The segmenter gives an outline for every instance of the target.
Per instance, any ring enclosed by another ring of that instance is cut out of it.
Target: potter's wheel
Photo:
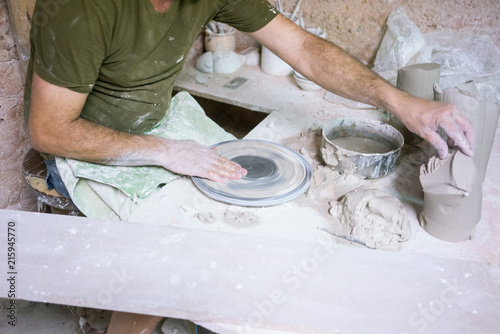
[[[275,143],[259,140],[234,140],[220,143],[212,146],[217,148],[217,153],[239,164],[248,171],[247,175],[239,180],[232,180],[222,183],[196,177],[192,177],[193,182],[203,193],[212,198],[226,203],[247,206],[270,206],[285,203],[297,197],[306,191],[310,184],[312,175],[312,170],[310,165],[301,155],[286,147]]]

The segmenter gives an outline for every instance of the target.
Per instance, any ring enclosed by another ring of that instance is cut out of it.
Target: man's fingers
[[[218,159],[217,160],[217,164],[220,168],[229,170],[233,172],[241,174],[243,171],[245,176],[247,171],[238,164],[224,157],[219,155]]]
[[[219,155],[216,148],[211,149],[193,140],[169,140],[165,139],[165,145],[167,149],[165,156],[165,162],[161,165],[165,168],[176,173],[192,176],[196,176],[222,182],[232,179],[240,179],[247,174],[247,171],[238,164],[226,158]]]
[[[247,171],[238,164],[222,156],[218,155],[215,163],[213,163],[207,173],[209,178],[215,181],[224,182],[230,179],[236,180],[241,178],[247,174]]]
[[[210,169],[207,173],[207,178],[213,181],[220,182],[224,182],[228,181],[228,177],[226,176],[221,175],[220,173],[214,170]]]
[[[474,140],[474,130],[472,124],[460,111],[457,107],[452,104],[441,102],[415,98],[416,100],[407,103],[411,108],[408,112],[400,114],[402,122],[412,131],[419,135],[435,147],[438,153],[441,158],[446,157],[448,153],[448,148],[447,141],[450,146],[455,145],[466,155],[471,156],[474,154],[475,141]],[[445,133],[447,138],[443,140],[438,132],[441,128]]]
[[[426,138],[431,145],[436,149],[439,156],[442,159],[446,158],[448,154],[448,146],[444,139],[436,132],[432,131],[427,134],[427,138]]]
[[[448,137],[454,144],[458,146],[463,153],[469,156],[473,156],[474,138],[473,129],[471,124],[466,118],[460,115],[460,117],[455,117],[449,120],[445,123],[444,121],[440,126],[445,132]]]
[[[475,141],[474,130],[472,124],[466,117],[461,114],[460,113],[460,117],[455,118],[458,125],[463,131],[468,143],[472,149],[473,150],[475,146]]]

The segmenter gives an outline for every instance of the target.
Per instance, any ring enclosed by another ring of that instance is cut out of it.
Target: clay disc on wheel
[[[226,182],[217,182],[197,177],[191,178],[200,191],[212,198],[226,203],[247,206],[267,206],[278,205],[290,201],[305,192],[311,183],[312,169],[309,163],[298,153],[286,147],[275,143],[259,140],[234,140],[220,143],[212,146],[217,148],[217,153],[239,164],[248,171],[247,175],[239,180],[230,180]]]

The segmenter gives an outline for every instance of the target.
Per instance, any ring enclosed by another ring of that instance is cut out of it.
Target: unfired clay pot
[[[474,82],[469,81],[455,87],[451,87],[444,90],[436,84],[434,88],[435,99],[442,102],[454,104],[460,112],[470,120],[473,126],[475,135],[474,160],[483,183],[486,173],[487,167],[493,144],[497,127],[500,111],[500,106],[490,98],[480,96]]]
[[[441,65],[434,63],[425,63],[406,66],[398,70],[397,82],[396,86],[400,89],[414,96],[430,100],[434,99],[433,87],[435,83],[439,83],[441,70]],[[406,128],[406,126],[395,116],[391,115],[390,122],[388,122],[404,135],[403,136],[406,143],[412,144],[416,144],[424,140]]]
[[[421,167],[420,180],[422,184],[424,193],[424,204],[419,219],[421,226],[430,234],[440,239],[455,242],[472,238],[474,234],[474,230],[481,217],[482,197],[482,183],[476,166],[472,158],[465,155],[458,150],[453,150],[446,159],[442,160],[437,157],[431,158],[429,162]]]

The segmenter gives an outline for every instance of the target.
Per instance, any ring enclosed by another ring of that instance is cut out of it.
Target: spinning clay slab
[[[312,169],[309,163],[298,153],[286,147],[275,143],[259,140],[234,140],[220,143],[212,146],[217,148],[217,153],[239,164],[248,171],[247,175],[239,180],[230,180],[226,182],[217,182],[197,177],[191,178],[198,189],[213,199],[232,204],[244,206],[269,206],[278,205],[289,201],[303,194],[310,186],[312,175]]]

